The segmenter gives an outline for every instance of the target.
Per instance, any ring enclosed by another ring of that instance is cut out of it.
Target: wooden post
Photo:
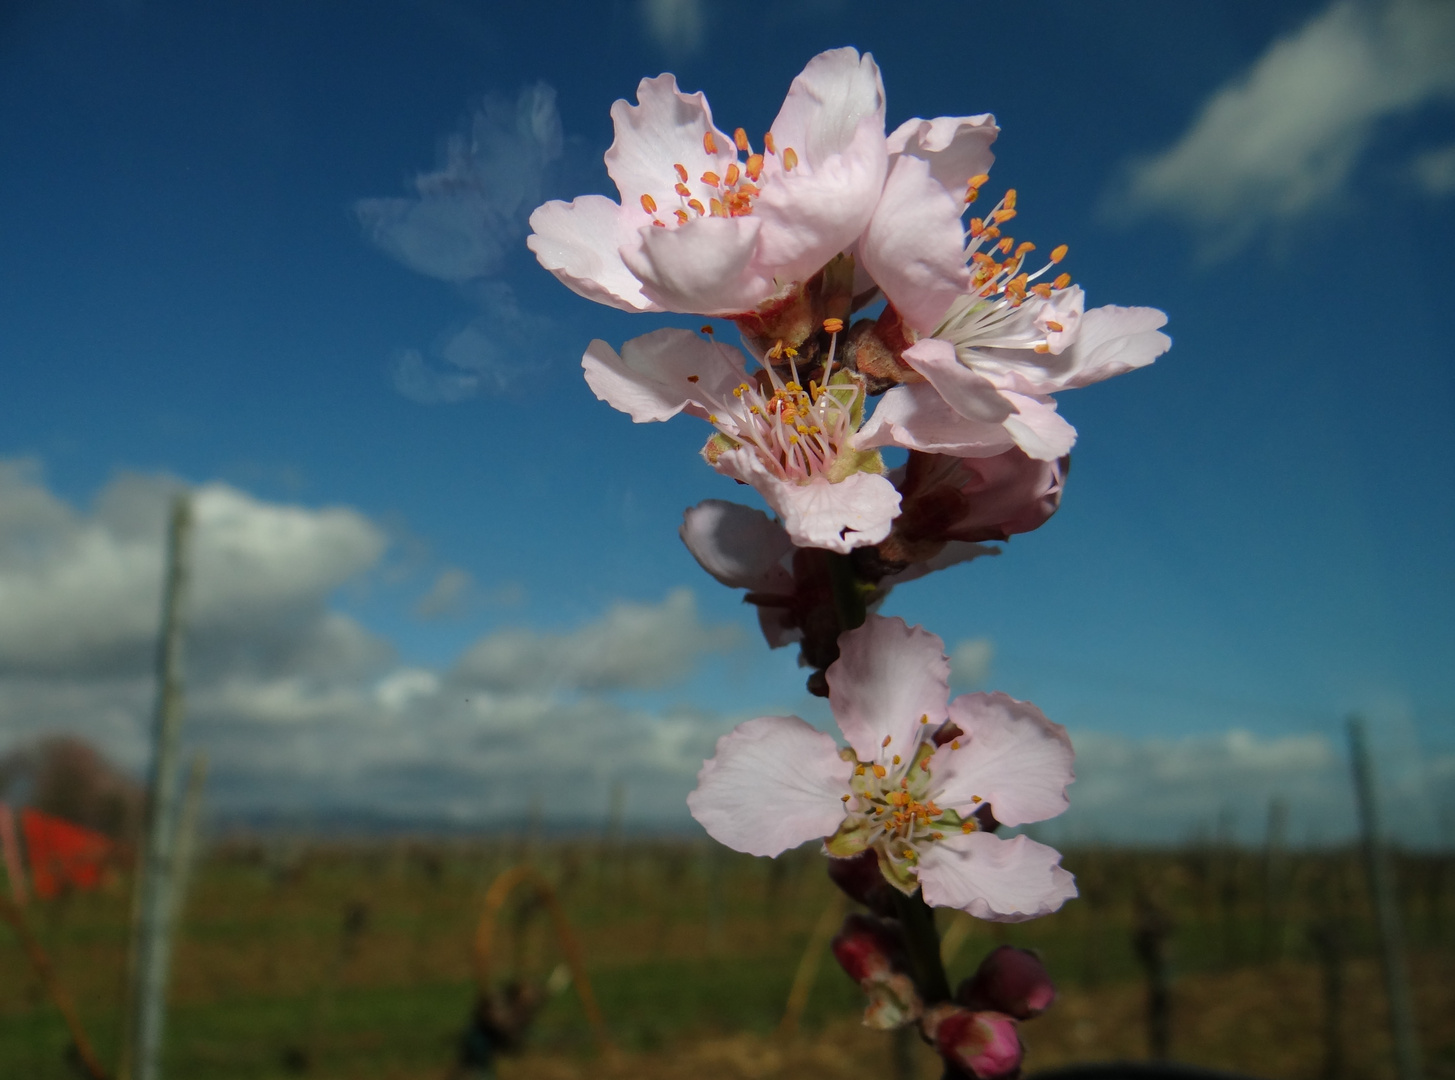
[[[153,755],[144,834],[136,878],[132,979],[129,991],[130,1012],[123,1060],[119,1072],[122,1080],[158,1080],[163,1033],[175,892],[173,881],[177,866],[179,776],[177,764],[183,709],[181,666],[191,512],[189,499],[184,495],[174,498],[170,516],[158,661],[158,696],[153,739]]]
[[[1399,914],[1392,875],[1382,836],[1372,764],[1368,752],[1363,721],[1352,716],[1348,722],[1351,762],[1358,806],[1366,871],[1375,912],[1377,938],[1388,1003],[1398,1080],[1421,1080],[1420,1051],[1414,1021]]]

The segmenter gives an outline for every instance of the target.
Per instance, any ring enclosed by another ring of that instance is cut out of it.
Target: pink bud
[[[922,1010],[922,1004],[909,975],[902,934],[898,923],[859,914],[850,914],[832,944],[832,951],[843,968],[864,990],[868,998],[863,1023],[879,1030],[897,1028],[918,1018]]]
[[[982,1080],[999,1080],[1017,1075],[1024,1056],[1014,1018],[998,1012],[974,1011],[950,1004],[940,1004],[928,1011],[922,1021],[922,1028],[948,1063]]]
[[[955,999],[970,1009],[1003,1012],[1021,1021],[1040,1015],[1054,1002],[1056,991],[1048,973],[1037,955],[1030,951],[1009,946],[1000,946],[986,956],[972,978],[962,983]]]

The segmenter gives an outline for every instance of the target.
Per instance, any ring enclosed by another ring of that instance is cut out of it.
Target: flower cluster
[[[755,489],[775,515],[713,498],[686,511],[680,535],[695,558],[720,583],[745,590],[771,647],[797,643],[811,691],[826,697],[847,747],[793,715],[751,719],[720,739],[687,804],[715,840],[766,857],[821,840],[834,882],[873,913],[849,915],[833,951],[870,998],[865,1022],[882,1028],[915,1025],[955,1072],[987,1078],[1015,1075],[1022,1055],[1016,1024],[1044,1010],[1055,994],[1036,958],[1000,948],[952,995],[945,980],[929,905],[952,907],[986,920],[1017,921],[1052,913],[1077,892],[1055,850],[1012,830],[1063,812],[1074,757],[1067,733],[1033,705],[996,692],[951,697],[942,639],[876,612],[894,586],[1000,550],[987,544],[1041,527],[1059,508],[1076,430],[1058,414],[1055,394],[1147,365],[1169,347],[1160,310],[1109,306],[1090,309],[1066,269],[1066,244],[1037,256],[1037,243],[1011,235],[1020,209],[1012,187],[981,212],[999,129],[991,115],[913,119],[886,133],[884,86],[872,57],[847,47],[816,55],[792,84],[777,117],[761,138],[718,128],[703,94],[683,94],[670,74],[640,82],[636,104],[614,104],[615,140],[604,159],[621,201],[594,194],[537,208],[529,243],[542,265],[581,296],[624,310],[727,319],[738,328],[742,348],[720,342],[712,326],[659,329],[616,346],[595,339],[581,361],[590,390],[640,424],[689,414],[710,425],[702,456],[715,470]],[[892,446],[904,463],[890,470],[881,453]]]

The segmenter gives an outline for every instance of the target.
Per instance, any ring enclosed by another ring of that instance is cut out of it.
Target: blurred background
[[[1012,930],[962,929],[957,971],[999,940],[1042,946],[1068,997],[1026,1033],[1032,1064],[1144,1054],[1142,942],[1157,936],[1174,976],[1173,1055],[1282,1076],[1321,1075],[1329,971],[1341,971],[1351,1068],[1389,1068],[1343,724],[1363,716],[1395,863],[1430,1074],[1455,1070],[1449,991],[1455,802],[1455,469],[1448,257],[1455,235],[1455,6],[1444,0],[997,5],[796,0],[758,9],[700,0],[502,6],[466,0],[336,3],[11,0],[0,13],[0,588],[0,798],[106,837],[105,871],[29,898],[29,920],[106,1059],[118,1043],[133,848],[151,750],[168,504],[186,490],[193,508],[180,759],[207,762],[196,789],[198,854],[174,954],[170,1076],[443,1076],[472,1001],[469,943],[490,881],[522,859],[537,863],[578,927],[609,1031],[639,1073],[686,1062],[701,1075],[839,1075],[889,1057],[887,1041],[857,1028],[858,993],[829,961],[813,979],[795,1039],[773,1034],[832,894],[812,851],[769,863],[711,850],[682,801],[717,738],[750,716],[796,714],[830,728],[790,649],[769,652],[741,598],[703,575],[675,534],[683,509],[709,496],[760,504],[696,457],[707,430],[687,419],[640,428],[592,397],[578,373],[585,344],[701,320],[624,315],[573,296],[524,249],[528,213],[544,199],[605,192],[610,103],[662,70],[707,93],[720,127],[766,131],[793,77],[818,50],[848,44],[873,53],[884,72],[891,128],[909,117],[993,112],[1002,128],[989,191],[1019,190],[1018,236],[1061,244],[1090,304],[1156,305],[1175,346],[1152,367],[1060,399],[1081,435],[1061,512],[999,554],[898,589],[883,608],[944,637],[958,690],[1003,689],[1069,726],[1079,754],[1071,810],[1036,833],[1063,848],[1085,894],[1058,916]],[[0,936],[0,1075],[65,1076],[66,1031],[18,944]],[[590,1027],[569,989],[545,1006],[516,1074],[564,1076],[595,1068]],[[513,964],[541,981],[563,960],[539,903],[509,901]]]

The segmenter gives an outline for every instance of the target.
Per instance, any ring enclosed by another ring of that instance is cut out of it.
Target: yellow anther
[[[845,794],[841,797],[841,801],[846,803],[850,801],[852,795]]]
[[[996,246],[1003,254],[1009,254],[1014,244],[1013,237],[1007,236],[1000,240]]]
[[[901,764],[901,756],[896,754],[892,759],[892,764],[897,765]]]
[[[727,216],[722,202],[716,198],[711,198],[709,201],[710,212],[712,216],[723,217]]]
[[[877,778],[883,779],[887,775],[887,771],[885,767],[876,763],[871,766]]]
[[[968,834],[976,831],[976,824],[972,821],[966,821],[962,823],[962,833]]]
[[[984,231],[985,227],[983,219],[979,218],[972,218],[970,222],[970,234],[972,238],[979,237]]]
[[[977,804],[983,801],[982,797],[976,795],[972,795],[971,801]]]
[[[764,143],[767,153],[772,154],[776,154],[776,148],[774,138],[771,132],[764,134]]]
[[[979,196],[979,191],[973,188],[968,188],[963,200],[967,205],[976,201]]]
[[[921,718],[920,723],[923,725],[928,724],[929,720],[928,715],[924,714]]]
[[[738,150],[745,153],[749,152],[751,148],[744,128],[740,127],[735,130],[734,135],[735,144]]]
[[[721,179],[715,172],[707,171],[702,174],[700,181],[713,187],[718,187],[722,183]]]
[[[1071,283],[1071,278],[1069,274],[1063,273],[1056,278],[1052,283],[1052,288],[1058,290],[1066,288]]]
[[[995,239],[1001,236],[1001,231],[997,225],[991,224],[985,231],[985,235],[990,239]]]
[[[703,145],[705,152],[709,155],[716,155],[718,151],[714,133],[710,129],[704,133],[703,140]]]
[[[991,216],[994,221],[998,223],[1002,223],[1015,217],[1017,212],[1013,209],[1009,208],[1003,208],[992,213]]]
[[[1016,205],[1017,193],[1016,189],[1007,189],[1003,202],[1006,210],[1013,210]]]
[[[1056,321],[1048,320],[1046,325],[1049,330],[1053,332],[1060,333],[1064,331],[1063,325]]]
[[[1046,354],[1050,352],[1050,348],[1048,344],[1044,343],[1040,343],[1033,347],[1033,351],[1039,354]]]
[[[700,381],[700,377],[696,374],[687,376],[687,382],[695,384]]]
[[[679,208],[674,212],[675,216],[680,224],[684,224],[689,220],[689,216],[687,212]]]
[[[1045,299],[1049,299],[1052,292],[1052,286],[1050,283],[1042,282],[1031,287],[1029,291]]]
[[[823,330],[831,334],[836,334],[842,331],[844,327],[843,320],[836,318],[828,318],[823,321]]]
[[[764,162],[763,156],[758,154],[753,154],[748,157],[745,168],[746,174],[750,180],[757,181],[761,174]]]
[[[714,332],[714,328],[709,324],[704,324],[700,329],[701,332],[708,335],[712,335]]]
[[[971,189],[977,189],[985,184],[989,179],[989,175],[981,173],[969,178],[967,182],[967,187]]]
[[[651,194],[643,194],[641,197],[641,205],[644,211],[649,214],[655,214],[657,210],[657,205]]]
[[[927,758],[922,760],[920,764],[921,771],[928,773],[930,772],[929,759]]]
[[[787,147],[783,152],[782,157],[782,161],[785,171],[791,171],[798,163],[798,157],[793,148]]]
[[[736,162],[729,165],[725,173],[725,182],[726,186],[731,187],[735,186],[740,178],[740,169]]]
[[[707,212],[700,201],[696,199],[690,199],[687,204],[689,208],[693,210],[700,216],[704,216]]]
[[[942,833],[937,831],[931,833],[931,838],[935,840],[943,840],[944,837]]]
[[[691,191],[685,183],[679,182],[674,185],[674,189],[681,197],[686,198],[691,197]]]
[[[686,182],[689,175],[686,168],[683,164],[678,163],[673,165],[678,177],[679,181]]]
[[[892,740],[892,735],[886,735],[883,740],[881,744],[882,747],[887,747]],[[793,387],[793,384],[789,384],[790,387]]]
[[[1068,252],[1068,245],[1062,244],[1053,249],[1049,256],[1051,263],[1058,263],[1063,260]]]
[[[960,745],[959,740],[957,739],[952,741],[950,745],[952,750],[959,749]]]
[[[1035,250],[1035,245],[1031,242],[1027,241],[1021,243],[1016,249],[1015,255],[1017,259],[1023,258],[1026,253]]]
[[[861,776],[865,775],[866,771],[866,766],[861,764],[855,768],[855,775]]]
[[[709,414],[708,418],[708,422],[714,425],[718,423],[718,418],[713,414]]]

